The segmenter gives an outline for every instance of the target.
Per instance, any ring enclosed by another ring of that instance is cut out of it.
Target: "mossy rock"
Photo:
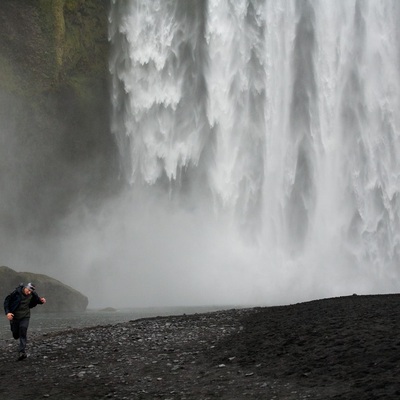
[[[84,203],[86,207],[97,208],[105,197],[112,196],[123,187],[124,183],[120,178],[119,154],[115,138],[110,129],[110,104],[108,58],[110,45],[108,41],[108,24],[109,2],[89,0],[2,0],[0,12],[0,130],[2,137],[2,206],[0,210],[0,224],[8,233],[15,232],[19,235],[41,234],[58,228],[57,223],[67,217],[75,205]]]
[[[63,283],[55,279],[45,275],[28,272],[17,272],[10,268],[5,266],[0,266],[0,296],[3,300],[10,293],[21,283],[33,282],[36,286],[38,295],[46,298],[46,305],[35,307],[35,312],[81,312],[86,310],[88,303],[88,298],[78,291]]]

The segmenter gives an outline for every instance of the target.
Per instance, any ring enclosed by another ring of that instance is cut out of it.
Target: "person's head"
[[[31,283],[29,283],[25,285],[23,289],[23,293],[26,295],[28,295],[32,293],[34,290],[35,292],[35,286]]]

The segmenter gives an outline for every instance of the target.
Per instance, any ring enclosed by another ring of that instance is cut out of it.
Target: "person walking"
[[[7,318],[10,322],[11,331],[15,340],[19,339],[18,357],[18,361],[24,360],[27,356],[26,352],[27,332],[30,320],[30,309],[39,304],[45,304],[47,300],[43,297],[39,297],[35,290],[35,286],[31,283],[25,284],[27,285],[22,284],[6,297],[4,301],[4,308]]]

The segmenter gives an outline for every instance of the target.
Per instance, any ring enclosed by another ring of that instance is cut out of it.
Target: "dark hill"
[[[81,293],[69,286],[55,279],[45,275],[28,272],[17,272],[10,268],[3,266],[0,269],[0,299],[3,301],[6,296],[16,287],[21,283],[33,282],[36,286],[39,295],[46,298],[47,302],[43,307],[36,307],[34,312],[66,312],[85,311],[88,304],[88,298]]]

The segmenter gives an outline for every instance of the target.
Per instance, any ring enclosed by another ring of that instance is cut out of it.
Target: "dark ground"
[[[223,311],[203,314],[150,318],[114,325],[72,330],[44,335],[31,336],[28,346],[29,356],[25,361],[16,362],[16,342],[10,340],[1,345],[0,364],[0,399],[102,399],[106,398],[129,399],[344,399],[350,400],[377,399],[400,399],[400,294],[390,295],[354,296],[328,299],[287,306]]]

